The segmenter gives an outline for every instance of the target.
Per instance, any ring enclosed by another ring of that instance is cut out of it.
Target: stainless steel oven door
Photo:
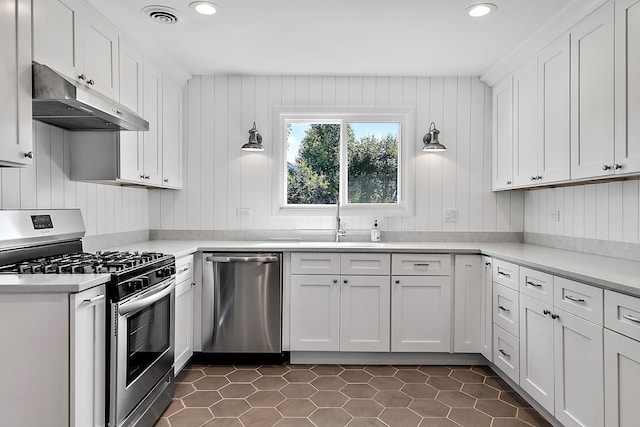
[[[111,304],[111,323],[110,386],[110,405],[109,412],[110,426],[119,426],[154,387],[173,368],[174,354],[174,332],[175,278],[171,278],[125,300]]]

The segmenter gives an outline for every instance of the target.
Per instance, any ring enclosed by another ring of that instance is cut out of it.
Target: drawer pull
[[[509,278],[511,277],[511,275],[507,273],[500,271],[498,271],[498,275],[499,275]]]
[[[542,288],[542,285],[531,281],[526,281],[526,284],[532,286],[536,287],[537,288]]]
[[[333,282],[334,284],[339,282],[338,281],[337,279],[333,279]]]
[[[559,319],[560,316],[556,314],[551,314],[552,319]]]
[[[551,314],[550,310],[545,309],[544,311],[543,309],[543,314],[546,315],[547,315]]]
[[[499,349],[499,352],[506,357],[510,358],[511,356],[502,349]]]
[[[491,262],[485,262],[485,266],[487,267],[491,266]]]
[[[101,294],[89,299],[84,299],[83,302],[85,304],[92,304],[104,299],[105,298],[105,294]]]
[[[188,266],[184,267],[185,268],[179,270],[178,273],[179,274],[181,274],[189,270],[189,266]]]
[[[622,316],[624,318],[635,323],[640,323],[640,319],[637,318],[633,316],[626,314]]]
[[[498,306],[499,309],[506,312],[510,312],[510,309],[508,309],[503,306]]]
[[[430,265],[429,263],[414,263],[414,267],[426,267]]]
[[[577,298],[571,295],[566,295],[565,298],[569,300],[577,303],[584,304],[585,302],[585,300],[583,299]]]

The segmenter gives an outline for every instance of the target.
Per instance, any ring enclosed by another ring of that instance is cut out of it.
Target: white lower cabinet
[[[450,315],[451,293],[451,280],[449,276],[392,276],[391,335],[391,351],[400,352],[449,352],[451,345],[451,320]]]
[[[493,362],[493,324],[492,320],[493,310],[493,294],[492,271],[492,258],[483,255],[482,260],[481,301],[480,304],[480,352],[489,362]]]
[[[481,314],[482,284],[482,257],[478,255],[455,255],[454,280],[454,352],[469,353],[480,353],[481,318]]]
[[[493,350],[494,360],[494,364],[515,382],[519,383],[520,368],[519,365],[520,358],[519,354],[520,348],[519,343],[519,339],[496,324],[494,324],[493,334],[494,344]]]
[[[638,384],[640,384],[640,342],[606,329],[604,333],[605,390],[605,427],[636,427],[640,418],[640,406],[638,402]]]
[[[194,302],[193,259],[193,254],[176,260],[176,272],[175,305],[174,374],[177,375],[187,363],[193,354],[193,306]]]

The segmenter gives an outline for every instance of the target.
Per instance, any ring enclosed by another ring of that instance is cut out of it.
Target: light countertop
[[[77,293],[104,283],[108,282],[111,278],[110,274],[4,274],[0,274],[0,293]]]

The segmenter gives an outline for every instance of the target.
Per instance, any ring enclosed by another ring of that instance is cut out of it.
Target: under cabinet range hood
[[[32,65],[33,81],[33,119],[41,121],[64,129],[82,131],[149,131],[149,122],[127,108],[90,88],[81,84],[77,84],[47,66],[34,61]]]

